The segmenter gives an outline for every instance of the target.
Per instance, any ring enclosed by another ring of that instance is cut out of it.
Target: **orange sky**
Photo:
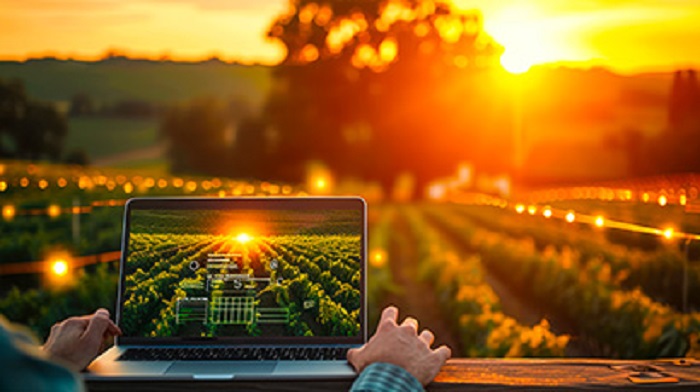
[[[51,53],[59,57],[98,58],[111,48],[122,49],[134,55],[157,58],[166,53],[175,59],[197,60],[216,54],[223,59],[272,64],[280,60],[283,55],[280,45],[266,40],[264,34],[274,17],[286,9],[287,0],[0,0],[0,59],[21,59]],[[700,0],[454,0],[462,8],[483,10],[486,30],[506,47],[506,59],[525,67],[533,64],[568,61],[583,65],[603,65],[625,73],[656,70],[664,70],[700,65],[700,27]]]

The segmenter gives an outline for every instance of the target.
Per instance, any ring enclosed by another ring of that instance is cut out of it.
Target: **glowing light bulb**
[[[663,236],[667,239],[669,240],[673,238],[675,233],[673,228],[668,228],[663,231]]]
[[[58,217],[61,214],[61,210],[60,206],[53,204],[48,207],[47,212],[49,216],[49,217],[54,218]]]
[[[522,204],[517,204],[515,208],[515,210],[518,212],[516,213],[522,214],[525,210],[525,206]]]
[[[552,214],[552,210],[548,208],[543,211],[543,216],[546,218],[551,218]]]
[[[371,255],[370,260],[371,265],[377,268],[380,268],[386,264],[387,259],[387,255],[385,251],[380,249],[376,249],[378,250],[373,250]]]
[[[66,261],[62,259],[61,259],[54,261],[51,266],[51,270],[53,274],[60,277],[60,276],[64,276],[67,274],[68,270],[68,265]]]
[[[570,223],[574,222],[575,218],[575,216],[574,212],[568,212],[565,217],[566,221]]]
[[[605,221],[603,217],[602,216],[598,216],[595,221],[595,225],[598,227],[603,227],[605,223]]]

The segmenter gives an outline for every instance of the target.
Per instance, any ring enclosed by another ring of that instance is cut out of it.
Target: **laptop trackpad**
[[[250,361],[175,361],[166,372],[166,374],[189,375],[214,375],[218,374],[229,375],[252,374],[269,374],[273,372],[276,365],[276,362]]]

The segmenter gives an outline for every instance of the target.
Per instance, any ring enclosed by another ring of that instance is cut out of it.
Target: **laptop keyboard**
[[[129,348],[116,360],[143,361],[199,360],[319,360],[346,360],[348,348],[330,347],[284,347],[262,348],[245,347],[187,348],[177,348],[156,347],[152,348]]]

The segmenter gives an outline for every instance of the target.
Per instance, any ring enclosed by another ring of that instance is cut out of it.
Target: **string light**
[[[674,229],[672,228],[668,228],[663,231],[663,235],[666,239],[670,240],[673,239],[674,235]]]
[[[4,220],[8,221],[12,220],[15,216],[16,212],[15,207],[11,205],[4,205],[2,209],[2,215]]]
[[[660,195],[658,199],[658,204],[663,207],[664,206],[666,206],[668,201],[666,196],[664,195]]]
[[[570,223],[574,222],[574,221],[576,217],[573,211],[569,211],[566,215],[565,217],[566,221]]]
[[[596,216],[595,225],[598,227],[602,227],[604,226],[605,222],[604,218],[602,216],[598,216],[597,218]]]
[[[61,210],[60,206],[53,204],[47,208],[47,215],[48,213],[49,217],[54,218],[58,217],[61,213]]]
[[[518,214],[522,214],[525,210],[525,206],[522,204],[517,204],[515,208],[515,209]]]
[[[546,208],[543,212],[543,216],[548,219],[552,217],[552,210],[550,208]]]
[[[373,267],[380,268],[384,266],[386,264],[387,260],[387,252],[381,249],[374,249],[376,250],[372,250],[370,257],[370,263]]]

